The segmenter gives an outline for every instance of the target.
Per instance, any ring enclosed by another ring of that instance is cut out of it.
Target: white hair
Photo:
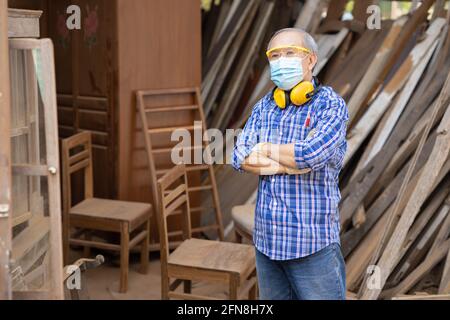
[[[318,56],[319,52],[319,49],[317,43],[313,37],[307,32],[304,30],[300,28],[285,28],[278,31],[274,34],[269,42],[269,46],[275,37],[282,33],[288,32],[292,32],[297,33],[302,36],[303,36],[303,45],[312,52]]]

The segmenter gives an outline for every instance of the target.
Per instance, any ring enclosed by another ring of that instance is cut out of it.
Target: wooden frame
[[[194,132],[198,129],[202,129],[206,133],[206,123],[201,100],[201,96],[198,88],[187,88],[183,89],[173,89],[161,90],[137,91],[137,106],[140,117],[145,138],[145,148],[147,152],[149,169],[150,173],[153,204],[157,209],[159,199],[157,193],[157,178],[168,172],[168,169],[157,168],[155,161],[155,154],[170,154],[172,148],[165,148],[159,149],[153,147],[151,135],[164,133],[168,134],[178,129],[186,128]],[[209,181],[210,185],[203,185],[199,187],[190,186],[187,191],[191,194],[210,190],[212,194],[213,204],[215,212],[215,224],[192,229],[192,233],[199,233],[213,230],[217,231],[218,236],[220,240],[224,240],[224,234],[222,220],[222,215],[214,169],[212,165],[193,165],[186,169],[190,172],[199,172],[203,171],[208,173]],[[149,123],[146,116],[150,113],[173,113],[183,111],[189,110],[198,114],[199,120],[202,124],[202,128],[198,128],[187,122],[184,126],[164,128],[149,128]],[[145,102],[145,98],[166,95],[173,96],[182,95],[184,94],[193,95],[194,104],[191,106],[176,106],[164,107],[146,108]],[[190,212],[198,212],[203,213],[204,207],[194,208],[190,207]],[[172,247],[177,244],[173,242]],[[179,233],[174,234],[179,236]]]
[[[64,202],[63,209],[63,236],[65,263],[69,263],[69,256],[70,244],[83,246],[85,250],[84,255],[89,257],[91,247],[120,252],[120,262],[121,274],[119,292],[124,293],[128,290],[129,254],[131,249],[141,244],[141,273],[147,273],[149,256],[148,246],[149,242],[151,205],[147,204],[108,200],[94,198],[93,192],[94,188],[93,183],[92,145],[91,134],[87,132],[82,132],[70,138],[64,139],[62,143],[63,185]],[[76,206],[72,206],[71,189],[71,175],[82,170],[84,175],[84,200]],[[120,245],[91,240],[91,231],[102,231],[120,233]],[[70,236],[70,227],[85,230],[83,239]],[[138,233],[131,237],[133,232]]]
[[[59,148],[57,126],[56,92],[53,47],[51,40],[47,39],[40,40],[30,39],[13,39],[9,41],[10,49],[32,51],[36,70],[37,78],[42,100],[45,120],[45,144],[46,146],[45,165],[25,165],[13,166],[14,174],[29,176],[39,176],[47,178],[48,190],[48,205],[50,229],[50,252],[49,263],[51,276],[49,286],[47,290],[39,291],[32,291],[14,292],[14,296],[23,299],[63,299],[63,277],[61,229],[61,213],[59,155]]]
[[[11,191],[10,144],[10,97],[9,66],[8,27],[7,0],[0,0],[0,158],[5,160],[0,162],[0,300],[8,300],[12,298],[11,287],[11,279],[8,268],[10,261],[9,253],[11,252],[12,244],[12,223],[10,213],[11,200],[10,195]]]
[[[192,281],[208,281],[226,283],[229,287],[229,299],[234,300],[242,297],[248,293],[249,299],[256,299],[257,289],[255,258],[254,247],[246,245],[196,239],[191,239],[190,210],[188,188],[188,183],[185,165],[178,165],[171,170],[157,182],[157,192],[159,199],[158,213],[157,217],[160,231],[161,257],[161,277],[162,299],[195,299],[212,300],[213,298],[191,294]],[[169,251],[169,240],[167,226],[167,218],[175,213],[181,206],[182,217],[182,224],[183,242],[171,255]],[[174,291],[184,282],[184,294]],[[171,283],[171,278],[176,279]]]
[[[39,38],[40,34],[39,23],[39,19],[42,15],[42,11],[30,10],[8,9],[8,17],[9,15],[8,24],[8,34],[9,38]]]

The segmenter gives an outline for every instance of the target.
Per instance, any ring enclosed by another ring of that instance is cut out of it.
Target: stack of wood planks
[[[382,20],[381,29],[369,30],[366,26],[367,14],[365,8],[378,1],[356,1],[352,21],[340,21],[348,1],[305,1],[295,10],[276,16],[275,12],[288,5],[288,1],[236,1],[223,1],[218,8],[213,6],[204,21],[208,22],[209,15],[218,15],[217,29],[224,32],[212,36],[205,53],[203,96],[210,126],[222,129],[243,127],[255,102],[272,88],[263,56],[268,34],[281,27],[302,26],[314,34],[320,48],[320,60],[316,72],[324,84],[333,87],[347,102],[350,114],[348,126],[348,149],[340,181],[342,198],[340,204],[342,249],[347,263],[347,284],[352,296],[362,299],[429,299],[448,298],[450,293],[450,162],[448,158],[450,149],[450,37],[449,29],[450,15],[445,9],[445,1],[425,0],[406,15],[394,20]],[[253,200],[258,178],[234,173],[230,166],[216,167],[225,225],[229,224],[231,207]],[[294,11],[298,19],[288,19]],[[238,190],[232,191],[233,184],[241,186]],[[327,12],[326,17],[321,19],[323,10]],[[235,9],[241,14],[232,14]],[[243,16],[248,18],[238,21]]]
[[[449,250],[450,216],[448,208],[449,184],[449,164],[447,160],[450,148],[447,132],[450,127],[450,107],[449,46],[448,19],[440,18],[425,23],[427,10],[420,7],[407,19],[402,18],[396,21],[349,100],[351,119],[349,126],[348,149],[342,181],[342,199],[340,207],[342,231],[342,245],[347,262],[348,288],[363,299],[392,298],[413,292],[425,290],[434,294],[448,294],[450,265]],[[406,29],[411,33],[406,40],[404,33]],[[402,33],[394,31],[398,27]],[[406,46],[398,47],[402,42]]]

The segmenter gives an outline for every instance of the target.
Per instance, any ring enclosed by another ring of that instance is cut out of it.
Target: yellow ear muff
[[[289,96],[284,90],[277,88],[274,90],[273,97],[275,102],[278,107],[282,109],[285,109],[289,103]]]
[[[303,81],[291,90],[290,97],[291,102],[296,106],[300,106],[308,102],[311,98],[310,94],[314,92],[314,86],[312,82],[307,81]]]

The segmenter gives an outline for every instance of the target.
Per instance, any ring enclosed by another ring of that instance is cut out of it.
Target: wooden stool
[[[150,217],[152,208],[150,204],[93,198],[93,189],[92,161],[91,146],[91,135],[87,131],[66,139],[62,141],[63,182],[63,239],[65,264],[69,264],[69,248],[70,244],[81,246],[85,248],[84,254],[87,258],[90,254],[90,248],[94,247],[99,249],[116,251],[120,252],[120,267],[121,271],[120,284],[120,293],[126,293],[128,284],[129,252],[134,247],[141,244],[141,272],[146,273],[148,269]],[[72,207],[71,194],[71,174],[84,170],[84,184],[85,200]],[[91,240],[91,231],[103,231],[120,233],[120,244],[113,244]],[[83,230],[84,239],[70,237],[70,228],[78,228]]]
[[[255,252],[253,246],[239,244],[197,239],[191,239],[191,229],[189,203],[189,199],[187,191],[187,184],[186,169],[184,165],[179,165],[168,172],[165,176],[158,180],[158,190],[159,204],[158,217],[161,248],[162,292],[162,299],[196,299],[211,300],[213,298],[191,294],[191,281],[209,281],[227,283],[229,288],[229,299],[234,300],[241,298],[248,294],[248,299],[256,299],[257,289],[255,258]],[[183,228],[183,243],[170,255],[167,227],[167,218],[172,215],[181,207],[181,213]],[[184,293],[174,292],[184,282]],[[170,284],[171,278],[176,279]]]

